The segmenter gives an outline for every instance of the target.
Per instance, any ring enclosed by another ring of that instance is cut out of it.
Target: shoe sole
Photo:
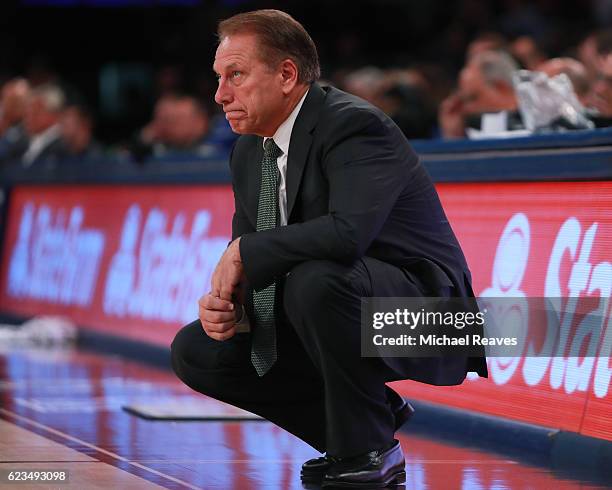
[[[325,474],[312,472],[313,473],[301,473],[301,481],[304,483],[310,483],[319,484],[323,481],[324,475]]]
[[[386,480],[377,482],[355,482],[328,480],[324,480],[322,484],[322,488],[328,487],[335,488],[385,488],[391,486],[403,485],[406,481],[406,473],[404,469],[389,476]]]

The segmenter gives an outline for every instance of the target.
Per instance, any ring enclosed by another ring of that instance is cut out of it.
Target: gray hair
[[[496,82],[504,82],[512,87],[512,76],[515,71],[519,69],[518,63],[513,59],[511,55],[503,51],[488,51],[477,54],[473,57],[471,62],[477,65],[487,83],[492,84]]]
[[[298,80],[302,83],[312,83],[320,78],[321,73],[317,49],[312,39],[303,26],[288,14],[282,11],[270,9],[241,13],[220,22],[218,28],[218,40],[230,35],[248,33],[254,34],[258,37],[260,55],[271,67],[286,58],[292,59],[298,68]]]
[[[66,100],[65,94],[58,85],[48,83],[32,89],[32,98],[40,98],[44,103],[46,109],[50,112],[60,112],[64,107]]]

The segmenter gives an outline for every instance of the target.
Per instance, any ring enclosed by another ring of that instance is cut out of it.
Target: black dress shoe
[[[334,458],[326,455],[324,456],[308,460],[302,465],[301,472],[301,480],[305,483],[321,483],[325,474],[334,462]]]
[[[406,480],[405,465],[405,459],[399,441],[395,440],[390,447],[384,449],[371,451],[365,454],[354,457],[344,458],[335,458],[325,475],[321,487],[348,488],[381,488],[403,484]]]
[[[304,483],[320,483],[333,462],[333,458],[327,455],[306,461],[302,466],[301,473],[301,478]],[[388,399],[395,416],[395,430],[397,431],[402,425],[408,421],[415,411],[411,405],[396,393],[390,390],[387,393]]]

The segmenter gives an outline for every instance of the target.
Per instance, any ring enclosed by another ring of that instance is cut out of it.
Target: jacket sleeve
[[[245,234],[256,232],[248,218],[243,205],[238,197],[234,183],[235,179],[232,177],[232,187],[234,198],[235,210],[232,219],[232,241]],[[232,149],[230,156],[230,168],[233,175],[235,171],[233,163],[234,147]]]
[[[246,234],[256,232],[248,218],[243,205],[239,198],[234,183],[236,179],[232,179],[232,187],[234,195],[235,210],[232,219],[232,241]],[[248,284],[246,285],[244,301],[241,319],[235,325],[237,333],[246,332],[250,330],[250,318],[252,315],[252,290]],[[233,174],[235,171],[233,159],[234,151],[233,147],[230,156],[230,168]]]
[[[284,275],[300,262],[316,259],[325,259],[350,264],[363,255],[380,231],[397,199],[406,185],[408,169],[415,154],[406,153],[403,145],[394,145],[393,129],[373,113],[366,111],[354,111],[350,121],[338,121],[330,132],[326,142],[321,151],[321,166],[327,179],[329,188],[329,213],[311,220],[265,231],[242,235],[240,249],[246,276],[252,287],[257,290],[263,289],[273,281],[275,277]]]

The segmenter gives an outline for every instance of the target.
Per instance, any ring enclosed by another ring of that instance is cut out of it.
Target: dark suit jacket
[[[10,162],[18,159],[26,150],[28,146],[28,137],[22,125],[18,124],[7,129],[0,137],[0,163]]]
[[[61,137],[58,137],[50,141],[47,144],[34,159],[26,166],[38,166],[42,164],[45,164],[47,168],[54,168],[58,162],[62,162],[67,158],[68,154],[66,146]]]
[[[456,296],[473,296],[470,284],[470,275],[464,256],[449,224],[430,178],[399,128],[381,111],[361,99],[331,87],[323,87],[316,83],[311,87],[294,125],[290,143],[287,170],[287,200],[288,226],[255,233],[263,150],[261,137],[246,135],[238,138],[230,159],[236,210],[233,220],[233,239],[242,236],[240,249],[246,276],[250,287],[261,290],[302,262],[313,259],[324,259],[350,264],[366,255],[408,270],[420,281],[421,291],[434,297],[438,291],[451,288]],[[465,378],[465,370],[475,370],[482,376],[488,375],[484,358],[470,358],[446,368],[438,364],[435,375],[426,373],[433,368],[424,364],[420,374],[414,370],[414,361],[397,358],[390,363],[403,376],[434,384],[457,384]]]

